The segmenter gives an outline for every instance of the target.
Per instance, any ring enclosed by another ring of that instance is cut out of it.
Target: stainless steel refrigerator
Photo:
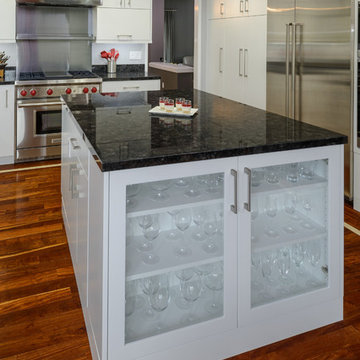
[[[352,165],[353,161],[352,130],[352,69],[351,0],[268,0],[267,66],[267,110],[308,123],[342,133],[349,137],[349,144],[345,146],[345,196],[352,200]]]

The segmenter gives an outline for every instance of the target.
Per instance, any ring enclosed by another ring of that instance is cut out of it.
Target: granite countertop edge
[[[127,161],[125,160],[121,162],[103,164],[100,159],[96,150],[88,140],[86,142],[91,153],[97,161],[102,172],[116,171],[125,170],[155,166],[168,165],[196,161],[200,161],[224,158],[268,153],[319,147],[325,146],[340,145],[346,144],[348,140],[347,136],[328,139],[304,141],[290,144],[288,143],[272,145],[256,146],[238,149],[230,149],[215,151],[193,153],[189,153],[177,155],[162,156],[144,159],[139,159]]]

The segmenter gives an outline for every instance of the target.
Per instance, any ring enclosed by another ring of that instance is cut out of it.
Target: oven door
[[[22,100],[17,102],[17,125],[16,129],[17,133],[17,150],[21,149],[32,148],[57,146],[61,145],[61,106],[62,104],[60,99],[39,99],[35,100]]]

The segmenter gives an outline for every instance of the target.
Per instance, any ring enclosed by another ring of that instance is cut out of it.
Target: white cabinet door
[[[15,42],[15,36],[16,18],[15,16],[16,4],[15,0],[1,0],[1,14],[2,18],[0,22],[0,42]]]
[[[124,2],[124,6],[125,8],[140,9],[152,9],[152,0],[123,0]]]
[[[98,7],[103,7],[118,8],[123,7],[123,1],[125,0],[103,0],[103,4],[100,6]]]
[[[267,45],[266,40],[266,28],[267,20],[266,16],[255,16],[241,19],[242,23],[243,37],[242,35],[244,54],[243,53],[244,92],[243,103],[265,110],[266,108],[266,49]]]
[[[108,8],[97,8],[97,42],[105,41],[138,42],[138,41],[145,42],[151,42],[152,38],[152,30],[151,26],[152,22],[152,14],[151,10],[120,9]]]
[[[267,14],[267,1],[265,0],[246,0],[245,5],[245,12],[247,12],[250,16],[265,15]]]
[[[208,20],[208,34],[207,59],[206,68],[206,91],[216,95],[223,96],[223,91],[224,71],[226,71],[226,64],[227,60],[225,57],[225,39],[224,34],[225,24],[225,20]]]
[[[88,179],[84,170],[79,166],[77,185],[75,192],[75,196],[78,202],[77,221],[77,234],[78,244],[77,249],[78,253],[77,260],[78,261],[77,268],[78,271],[77,276],[77,283],[82,305],[83,308],[87,308],[88,304]]]
[[[14,85],[2,85],[0,88],[0,121],[1,125],[0,142],[0,164],[11,163],[14,161],[14,125],[15,121],[14,116]]]
[[[160,80],[133,80],[129,81],[104,81],[102,84],[102,93],[113,92],[117,92],[140,91],[153,91],[160,90]]]
[[[235,202],[235,182],[237,158],[224,159],[160,166],[155,172],[144,168],[110,173],[109,242],[108,342],[109,346],[108,359],[134,359],[169,348],[175,348],[182,344],[236,328],[237,297],[236,292],[236,281],[237,256],[236,252],[237,216],[231,209]],[[152,224],[146,224],[150,218]]]
[[[343,195],[342,191],[343,163],[341,146],[323,148],[297,150],[278,153],[275,161],[273,154],[256,155],[239,158],[240,183],[248,184],[240,194],[240,207],[244,207],[239,216],[239,275],[239,324],[245,326],[259,322],[270,323],[290,314],[296,323],[304,320],[295,318],[297,311],[308,307],[311,316],[311,306],[333,304],[334,300],[342,304],[343,279]]]
[[[207,7],[208,19],[216,19],[223,18],[227,16],[228,16],[230,9],[231,9],[230,0],[209,0],[206,5]]]
[[[225,39],[225,57],[226,61],[225,63],[224,82],[226,85],[223,89],[223,96],[234,101],[244,102],[244,37],[246,36],[246,32],[244,33],[245,28],[243,25],[242,19],[234,18],[226,20]]]

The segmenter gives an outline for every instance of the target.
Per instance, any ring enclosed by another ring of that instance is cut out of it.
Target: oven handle
[[[45,103],[22,103],[17,105],[19,109],[20,108],[31,107],[50,106],[61,106],[62,104],[62,102],[49,102]]]

